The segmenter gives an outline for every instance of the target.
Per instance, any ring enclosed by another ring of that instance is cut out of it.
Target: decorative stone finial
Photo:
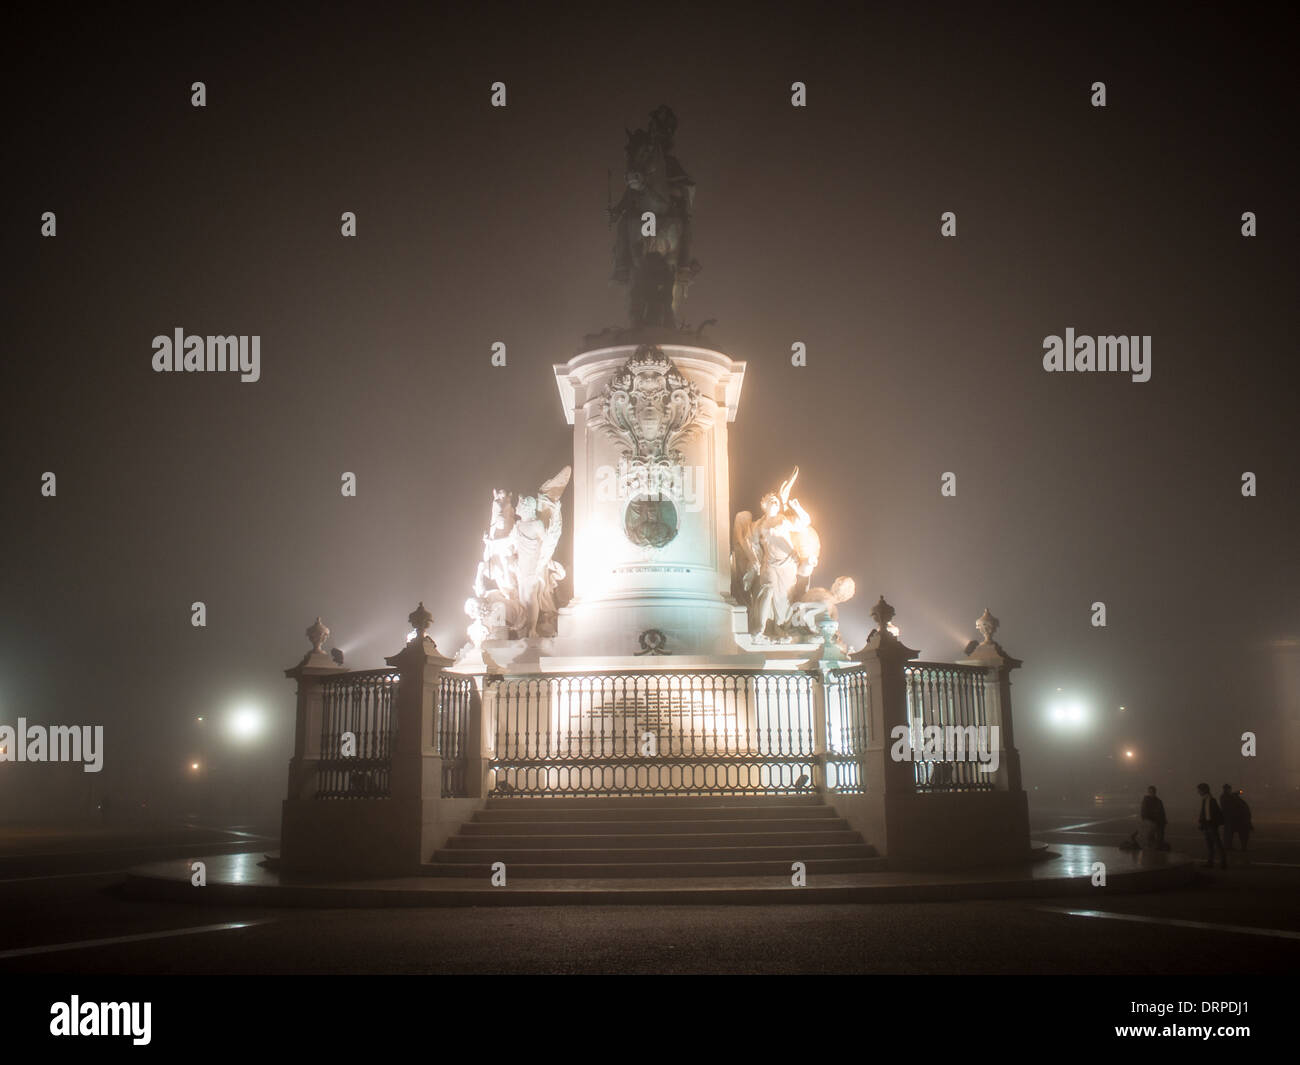
[[[876,622],[878,630],[882,633],[887,632],[889,624],[896,615],[895,609],[887,602],[882,594],[871,610],[871,616]]]
[[[426,631],[431,625],[434,620],[432,616],[425,608],[421,600],[418,606],[408,617],[408,621],[415,631],[415,640],[422,641],[425,637]]]
[[[982,615],[976,620],[975,625],[983,638],[982,645],[993,643],[993,637],[999,627],[1000,621],[986,608]]]
[[[323,623],[321,617],[317,616],[314,623],[306,630],[306,634],[312,645],[312,653],[323,654],[323,644],[330,634],[330,630]]]

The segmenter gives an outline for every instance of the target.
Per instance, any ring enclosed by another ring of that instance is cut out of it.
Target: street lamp
[[[1076,739],[1076,750],[1071,753],[1067,775],[1069,791],[1072,797],[1079,791],[1079,758],[1090,753],[1081,743],[1092,722],[1092,713],[1087,703],[1081,698],[1058,687],[1057,694],[1049,699],[1046,709],[1047,720],[1050,726],[1064,737],[1069,736]]]
[[[1077,731],[1086,727],[1090,719],[1090,715],[1086,706],[1082,701],[1075,699],[1060,699],[1051,704],[1048,711],[1048,717],[1052,724],[1064,730]]]
[[[257,709],[250,706],[244,706],[233,711],[228,720],[228,731],[231,737],[239,742],[249,742],[257,738],[263,730],[264,722],[263,716]]]

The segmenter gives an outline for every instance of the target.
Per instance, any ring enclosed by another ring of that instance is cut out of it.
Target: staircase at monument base
[[[422,868],[425,876],[491,878],[493,862],[505,862],[508,878],[562,878],[768,876],[791,877],[793,862],[804,862],[808,874],[860,873],[883,870],[886,861],[818,796],[781,796],[777,797],[551,798],[490,799]]]

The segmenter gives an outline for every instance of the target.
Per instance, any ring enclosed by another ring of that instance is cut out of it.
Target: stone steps
[[[723,807],[752,810],[764,807],[801,806],[829,809],[819,794],[803,794],[746,796],[626,796],[534,797],[520,798],[494,797],[486,800],[486,810],[541,808],[552,810],[677,809],[687,806],[700,809]]]
[[[729,842],[708,846],[677,845],[616,847],[583,845],[591,842],[588,837],[566,837],[577,842],[550,848],[531,845],[441,849],[435,853],[435,861],[450,863],[480,862],[486,859],[527,864],[539,861],[571,861],[582,864],[611,861],[622,864],[668,862],[684,856],[690,859],[723,861],[780,860],[789,855],[790,861],[813,858],[846,859],[869,857],[862,842],[843,844],[810,844],[801,841],[770,845],[733,845]]]
[[[628,862],[606,861],[597,863],[563,862],[512,862],[495,856],[492,862],[505,861],[508,877],[516,880],[545,878],[586,879],[780,876],[788,879],[792,874],[792,863],[800,858],[772,861],[727,858],[707,860],[660,860],[652,862]],[[804,860],[808,875],[821,875],[878,872],[885,868],[885,858],[872,857],[859,859],[824,859]],[[482,859],[472,862],[456,863],[437,861],[424,865],[421,876],[477,879],[488,884],[493,873],[490,862]]]
[[[489,807],[476,814],[474,824],[533,821],[585,823],[623,821],[684,821],[701,822],[752,820],[797,819],[806,820],[837,819],[833,807],[815,805],[748,807],[739,806],[707,807],[682,805],[687,800],[679,800],[677,808],[631,807],[600,808],[596,807],[571,808],[554,806],[547,800],[540,801],[539,806],[528,806],[529,800],[513,800],[511,808]]]
[[[504,862],[508,878],[539,879],[754,876],[791,876],[793,862],[803,862],[808,874],[852,874],[883,870],[885,861],[817,795],[750,798],[539,798],[493,799],[422,867],[423,876],[491,879],[493,863]]]
[[[683,846],[724,845],[738,837],[754,842],[786,843],[815,836],[819,842],[856,842],[861,838],[841,819],[830,818],[819,821],[633,822],[506,822],[483,825],[467,823],[447,846],[548,846],[546,839],[564,839],[567,845],[576,840],[599,840],[593,845],[635,846],[639,840],[652,836],[651,842],[662,844],[681,840]]]

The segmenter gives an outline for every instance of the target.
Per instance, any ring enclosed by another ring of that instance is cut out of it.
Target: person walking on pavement
[[[1241,838],[1241,849],[1245,853],[1252,826],[1249,806],[1242,797],[1227,784],[1224,784],[1220,800],[1224,824],[1223,830],[1225,850],[1232,850],[1234,834]]]
[[[1150,786],[1142,800],[1139,815],[1144,831],[1145,844],[1149,849],[1165,850],[1164,837],[1167,819],[1163,803],[1157,796],[1156,786]]]
[[[1216,851],[1219,856],[1220,868],[1226,869],[1226,855],[1220,835],[1220,829],[1223,819],[1221,808],[1214,798],[1207,783],[1202,782],[1197,785],[1197,792],[1201,799],[1198,817],[1198,827],[1204,836],[1207,847],[1207,860],[1204,864],[1206,868],[1213,868]]]

